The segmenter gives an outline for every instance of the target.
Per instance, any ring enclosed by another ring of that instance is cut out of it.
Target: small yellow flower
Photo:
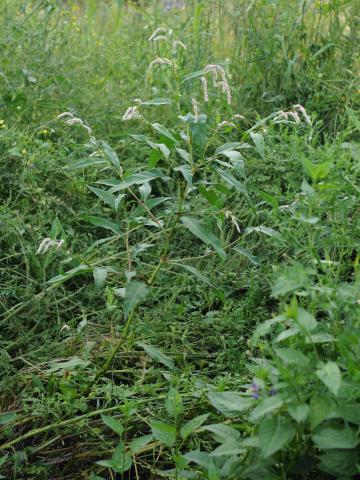
[[[22,154],[26,154],[27,152],[27,150],[26,149],[22,149],[21,152]]]
[[[47,129],[43,129],[41,133],[44,135],[47,135],[49,133]]]

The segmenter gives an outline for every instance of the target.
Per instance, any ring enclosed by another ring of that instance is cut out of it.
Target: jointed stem
[[[126,321],[121,337],[118,341],[103,365],[97,373],[91,383],[87,385],[86,389],[83,393],[87,396],[90,393],[91,389],[98,381],[109,369],[112,363],[124,342],[128,339],[130,328],[132,324],[136,306],[130,313]],[[184,198],[184,189],[180,189],[179,194],[179,210],[175,213],[172,225],[168,234],[161,252],[159,261],[149,278],[147,282],[148,286],[152,286],[156,279],[164,263],[166,263],[166,258],[169,252],[170,244],[181,216],[182,206]]]

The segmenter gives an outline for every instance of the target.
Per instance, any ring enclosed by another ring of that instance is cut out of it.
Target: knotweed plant
[[[297,124],[301,115],[306,123],[312,123],[302,106],[296,105],[291,112],[276,112],[242,133],[243,140],[223,143],[223,135],[239,128],[245,117],[234,113],[230,119],[216,122],[204,113],[213,93],[222,94],[224,102],[230,105],[232,98],[227,76],[223,67],[216,64],[206,65],[203,70],[184,76],[180,74],[178,61],[187,49],[183,42],[172,38],[173,30],[159,26],[149,37],[149,45],[155,45],[158,55],[150,62],[147,73],[153,83],[160,76],[165,76],[170,94],[169,98],[157,98],[145,101],[136,98],[122,114],[122,122],[136,123],[145,133],[129,135],[129,142],[141,142],[149,151],[148,161],[136,168],[126,169],[115,151],[107,143],[97,140],[85,122],[70,112],[61,113],[58,118],[70,126],[78,125],[89,135],[89,163],[82,162],[82,167],[94,165],[94,159],[106,166],[110,177],[100,179],[88,188],[113,212],[112,219],[89,215],[84,218],[94,225],[111,232],[110,243],[117,242],[119,246],[118,256],[124,258],[123,274],[124,282],[112,290],[123,305],[122,333],[86,390],[89,394],[94,384],[106,374],[120,349],[132,344],[133,326],[138,306],[148,297],[159,276],[174,273],[179,270],[186,271],[205,284],[211,285],[210,280],[196,266],[197,259],[215,255],[224,263],[231,249],[252,259],[251,253],[240,248],[243,231],[240,221],[232,211],[234,195],[238,198],[236,203],[251,206],[242,151],[252,147],[245,140],[251,139],[261,156],[264,142],[263,129],[266,122],[280,123],[289,119]],[[68,272],[55,278],[51,282],[63,281],[79,273],[93,271],[96,284],[100,287],[112,273],[120,271],[118,266],[97,265],[95,269],[88,264],[83,264]],[[178,127],[170,129],[160,123],[148,120],[148,107],[174,106],[178,119]],[[189,258],[185,244],[196,241],[199,255]],[[183,87],[189,83],[196,89],[190,98],[183,93]],[[161,39],[161,51],[157,46]]]
[[[123,283],[116,286],[113,291],[123,305],[123,318],[121,338],[117,340],[102,367],[98,369],[87,389],[89,393],[92,387],[109,369],[118,351],[130,344],[133,333],[132,327],[139,304],[152,294],[151,290],[159,275],[164,275],[181,270],[186,271],[205,284],[211,284],[210,280],[196,266],[196,258],[188,257],[186,244],[196,242],[199,258],[215,255],[224,263],[229,251],[241,243],[241,224],[232,211],[232,202],[235,192],[244,204],[250,204],[243,158],[239,150],[249,147],[244,141],[224,143],[219,134],[223,127],[203,113],[209,100],[208,79],[213,81],[213,87],[226,103],[231,103],[230,87],[224,69],[218,65],[208,65],[199,73],[184,76],[179,73],[178,58],[186,53],[186,46],[181,40],[173,39],[172,31],[165,27],[158,27],[149,38],[149,44],[154,46],[158,54],[149,65],[147,74],[151,82],[156,82],[158,76],[166,75],[171,97],[146,101],[135,99],[122,114],[122,121],[128,124],[135,123],[145,133],[129,135],[129,142],[141,142],[149,151],[149,159],[139,167],[127,169],[122,164],[115,150],[106,143],[95,138],[91,130],[84,121],[69,111],[58,116],[66,125],[82,127],[89,138],[88,147],[90,151],[87,165],[93,165],[95,160],[102,162],[108,172],[108,178],[101,178],[89,188],[101,201],[113,211],[112,219],[89,215],[84,219],[113,233],[108,242],[118,242],[120,256],[124,256]],[[162,124],[148,120],[149,105],[159,107],[164,104],[173,105],[178,117],[178,128],[170,129]],[[103,265],[93,269],[95,281],[99,286],[114,272],[114,267]],[[83,264],[64,275],[53,278],[52,282],[64,281],[73,275],[91,270],[91,266]],[[183,92],[183,87],[189,83],[195,88],[193,96],[189,98]],[[234,125],[242,119],[235,114],[231,119]]]

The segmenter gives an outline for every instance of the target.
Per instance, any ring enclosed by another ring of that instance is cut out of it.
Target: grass
[[[184,9],[164,11],[162,2],[4,0],[0,6],[2,59],[0,66],[1,99],[0,132],[0,342],[0,477],[46,479],[186,479],[345,479],[358,478],[360,461],[359,276],[360,215],[358,1],[315,2],[188,0]],[[221,64],[233,95],[230,105],[221,87],[214,87],[205,65]],[[57,116],[66,110],[92,128],[91,135],[80,125],[70,125]],[[161,25],[169,39],[149,42],[150,34]],[[121,121],[130,105],[142,116],[134,121]],[[54,244],[45,254],[36,253],[43,238],[50,238]],[[199,76],[208,78],[209,102],[204,101]],[[171,65],[148,67],[155,57],[171,58]],[[192,97],[199,102],[200,116],[193,110]],[[173,47],[172,40],[180,40],[189,48]]]

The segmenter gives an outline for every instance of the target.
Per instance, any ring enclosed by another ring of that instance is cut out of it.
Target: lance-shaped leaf
[[[189,165],[181,165],[177,167],[174,170],[181,173],[186,181],[190,188],[192,188],[192,181],[193,177],[191,169]]]
[[[151,345],[149,345],[143,342],[137,342],[137,345],[144,349],[144,350],[147,354],[150,357],[157,362],[161,363],[171,369],[174,369],[175,367],[173,360],[162,352],[162,351],[155,347]]]
[[[200,220],[191,217],[183,216],[181,220],[184,226],[192,233],[206,244],[212,246],[222,260],[225,260],[227,255],[222,246],[219,238],[213,233],[204,226]]]
[[[230,185],[236,189],[238,191],[243,194],[247,195],[247,190],[245,186],[240,182],[230,173],[224,170],[217,168],[216,170],[219,175]]]
[[[161,105],[167,105],[172,103],[172,100],[169,98],[156,98],[151,100],[143,101],[142,100],[141,105],[156,105],[154,106]]]
[[[207,276],[194,267],[188,265],[176,263],[175,265],[189,272],[194,276],[200,280],[202,282],[213,288],[216,288],[211,282]]]
[[[148,289],[145,284],[145,283],[133,280],[127,285],[124,300],[124,315],[126,319],[129,314],[141,301],[145,299],[148,293]]]
[[[169,140],[174,143],[178,143],[176,139],[172,133],[164,126],[158,123],[154,123],[150,125],[154,128],[155,132],[156,131],[161,135],[165,137]]]
[[[116,234],[120,234],[121,232],[120,227],[119,225],[104,218],[93,216],[88,215],[83,217],[83,220],[88,222],[95,226],[101,227],[112,231]]]
[[[169,447],[171,447],[175,443],[176,439],[176,426],[171,424],[156,420],[152,420],[150,423],[151,429],[154,437],[162,443]]]
[[[105,190],[90,186],[88,186],[89,189],[99,197],[102,201],[108,205],[115,211],[117,210],[119,206],[121,201],[126,195],[124,194],[119,194],[117,197],[113,195],[112,194],[110,190]]]
[[[111,189],[112,193],[123,190],[134,185],[141,185],[145,183],[148,183],[156,178],[160,178],[164,180],[170,179],[159,169],[152,169],[147,171],[136,173],[131,175],[124,180],[120,182]]]
[[[122,170],[119,159],[116,153],[106,142],[102,142],[102,145],[105,158],[116,168],[116,170],[122,173]]]

